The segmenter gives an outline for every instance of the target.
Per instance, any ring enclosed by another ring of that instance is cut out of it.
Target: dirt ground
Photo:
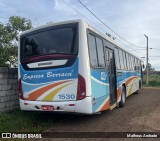
[[[59,114],[54,114],[53,117],[55,121],[54,126],[53,124],[52,128],[48,129],[47,132],[160,132],[160,88],[142,88],[140,94],[134,94],[128,97],[126,102],[126,106],[123,108],[115,108],[114,110],[110,111],[105,111],[98,115],[87,116],[85,115]],[[74,139],[69,139],[59,138],[57,139],[47,139],[50,140],[98,140],[93,138],[87,139],[83,138],[79,139],[78,138]],[[118,139],[121,140],[142,140],[144,139],[129,138],[131,139],[125,138],[122,139]],[[110,139],[106,138],[108,139],[98,139],[101,140],[118,140],[116,139]],[[160,138],[158,139],[152,139],[155,140],[160,140]],[[151,138],[147,139],[145,140],[151,140]]]

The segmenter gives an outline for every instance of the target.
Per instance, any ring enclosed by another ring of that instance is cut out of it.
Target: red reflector
[[[69,106],[75,106],[75,104],[69,104]]]
[[[24,103],[24,105],[28,105],[28,103]]]

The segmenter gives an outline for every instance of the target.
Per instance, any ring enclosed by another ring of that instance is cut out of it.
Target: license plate
[[[42,110],[54,110],[54,107],[49,105],[42,105]]]

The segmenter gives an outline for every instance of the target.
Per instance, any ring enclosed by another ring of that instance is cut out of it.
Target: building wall
[[[0,67],[0,113],[11,111],[15,109],[18,109],[19,107],[19,101],[18,84],[18,72],[17,68],[8,68]]]

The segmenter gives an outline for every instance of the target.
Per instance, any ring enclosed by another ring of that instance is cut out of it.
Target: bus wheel
[[[126,93],[124,85],[122,88],[121,101],[119,102],[119,106],[122,107],[124,107],[126,102]]]

